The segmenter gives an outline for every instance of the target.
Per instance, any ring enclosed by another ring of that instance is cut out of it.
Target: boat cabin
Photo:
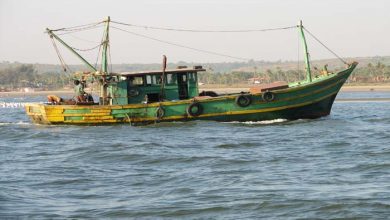
[[[131,72],[127,72],[115,74],[116,78],[116,82],[110,83],[107,89],[109,102],[110,105],[121,105],[141,103],[151,103],[166,100],[170,101],[187,99],[195,97],[199,95],[197,72],[206,70],[199,66],[194,66],[193,68],[181,67],[174,69],[168,69],[164,72],[161,70],[153,71]],[[164,81],[161,79],[164,74]]]

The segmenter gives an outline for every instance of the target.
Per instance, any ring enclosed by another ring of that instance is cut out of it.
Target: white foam
[[[30,102],[0,102],[0,108],[24,108],[26,104],[32,103]],[[42,103],[44,102],[40,102],[38,103]]]
[[[26,103],[22,102],[0,102],[0,108],[22,108],[24,107]]]
[[[18,122],[0,122],[0,126],[9,125],[29,125],[32,123],[20,121]]]
[[[245,124],[254,125],[258,124],[263,125],[273,124],[280,123],[288,121],[287,119],[273,119],[273,120],[257,121],[252,121],[240,122],[236,121],[230,122],[225,122],[228,123],[236,123]]]

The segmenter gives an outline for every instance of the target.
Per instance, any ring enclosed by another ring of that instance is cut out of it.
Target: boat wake
[[[240,124],[257,125],[264,125],[275,124],[282,123],[288,121],[287,119],[273,119],[273,120],[257,121],[251,121],[241,122],[237,121],[229,122],[223,122],[226,123],[236,123]]]
[[[20,121],[18,122],[0,122],[0,126],[15,125],[31,125],[31,124],[30,122]]]

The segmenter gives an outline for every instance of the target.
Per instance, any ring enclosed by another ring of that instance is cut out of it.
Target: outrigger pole
[[[302,21],[301,19],[299,26],[301,37],[304,49],[305,57],[305,61],[306,75],[306,79],[308,82],[312,82],[311,70],[310,67],[309,54],[305,37],[303,29]]]
[[[107,85],[106,80],[107,82],[106,76],[110,74],[108,68],[108,58],[107,54],[109,45],[109,29],[110,17],[106,17],[108,18],[104,21],[106,24],[103,40],[101,44],[102,48],[102,57],[101,70],[99,71],[79,54],[75,50],[75,49],[70,46],[55,34],[54,35],[53,30],[46,28],[48,34],[49,34],[50,38],[54,38],[68,49],[80,59],[91,71],[92,72],[98,74],[102,76],[101,86],[100,97],[100,104],[103,105],[107,104]]]
[[[50,38],[54,38],[53,37],[67,48],[74,54],[84,63],[85,63],[90,70],[94,72],[95,72],[98,70],[87,61],[71,47],[62,40],[55,34],[54,35],[53,31],[47,28],[46,29],[47,33],[49,34]]]

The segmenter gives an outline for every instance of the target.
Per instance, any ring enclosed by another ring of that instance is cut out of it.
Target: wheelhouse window
[[[187,82],[187,74],[183,74],[182,76],[182,80],[183,82]]]
[[[146,75],[145,77],[146,85],[157,85],[161,84],[161,75]]]
[[[196,81],[197,74],[195,73],[188,73],[189,82],[194,83],[196,83],[197,79]]]
[[[176,74],[167,74],[166,77],[166,82],[168,85],[172,85],[177,84],[177,78]]]
[[[143,76],[133,76],[129,78],[129,85],[132,86],[140,86],[144,84],[144,80]]]
[[[151,85],[152,83],[152,76],[151,75],[147,75],[145,76],[146,80],[146,84],[148,85]]]

